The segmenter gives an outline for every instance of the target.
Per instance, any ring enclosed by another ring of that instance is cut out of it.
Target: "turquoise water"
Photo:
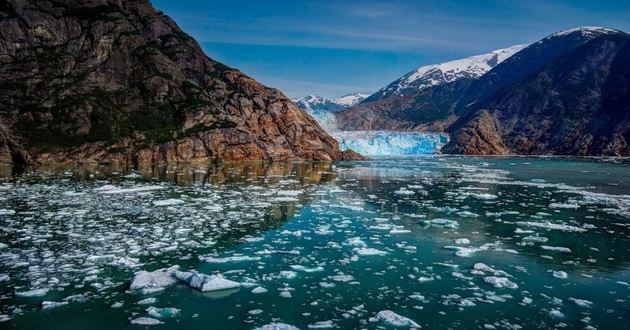
[[[389,310],[425,328],[473,328],[522,329],[555,327],[613,329],[625,328],[630,321],[630,165],[627,161],[542,158],[433,157],[385,158],[365,162],[323,163],[238,163],[178,168],[163,167],[135,169],[100,167],[32,169],[16,179],[6,172],[0,190],[0,328],[95,329],[140,328],[131,322],[151,318],[155,328],[250,329],[273,323],[285,323],[305,330],[310,327],[361,328],[392,328]],[[129,289],[135,273],[179,265],[179,270],[215,274],[241,284],[240,288],[202,293],[179,281],[153,294]],[[153,308],[177,308],[175,315],[156,315]]]

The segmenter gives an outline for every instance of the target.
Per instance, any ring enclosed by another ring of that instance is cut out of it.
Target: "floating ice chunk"
[[[591,308],[593,304],[594,303],[588,300],[580,299],[579,299],[571,297],[567,299],[571,301],[574,303],[578,306],[586,308]]]
[[[281,291],[279,294],[280,297],[285,298],[291,298],[292,296],[290,291],[288,291],[284,290],[286,291]]]
[[[55,308],[66,305],[69,303],[66,301],[59,302],[55,301],[43,301],[41,305],[43,310]]]
[[[470,193],[470,197],[471,196],[478,199],[487,200],[491,200],[496,199],[499,197],[497,196],[492,194],[486,193]]]
[[[460,238],[455,240],[455,244],[460,245],[466,245],[470,244],[470,240],[466,238]]]
[[[522,302],[524,304],[528,305],[532,303],[534,301],[531,298],[527,297],[523,297]]]
[[[358,247],[365,247],[368,245],[359,237],[355,237],[347,239],[347,243],[350,245]]]
[[[123,307],[124,303],[122,302],[116,302],[110,306],[111,308],[115,309]]]
[[[515,289],[519,288],[517,284],[511,281],[506,277],[488,276],[484,278],[484,282],[492,285],[496,288],[504,288]]]
[[[177,282],[173,275],[175,271],[176,267],[165,269],[159,269],[155,271],[151,272],[145,271],[141,271],[136,273],[130,285],[130,290],[136,290],[148,288],[163,288],[171,285]]]
[[[163,308],[157,308],[152,306],[146,309],[146,310],[149,315],[155,318],[171,318],[176,316],[180,311],[180,309],[175,308],[171,307]]]
[[[262,313],[264,311],[261,309],[252,309],[254,310],[249,310],[248,313],[250,315],[258,315]]]
[[[162,324],[163,322],[160,321],[154,318],[146,317],[138,317],[138,318],[131,320],[130,324],[139,325],[149,326]]]
[[[342,274],[338,274],[330,277],[333,281],[342,282],[349,282],[355,279],[354,278],[352,275]]]
[[[259,286],[260,287],[257,287],[251,290],[251,293],[256,294],[263,294],[268,292],[268,290],[264,288]]]
[[[393,235],[398,234],[402,234],[409,233],[413,232],[411,230],[398,228],[394,228],[389,231],[389,234]]]
[[[308,268],[304,266],[300,265],[291,265],[290,267],[295,270],[304,272],[309,273],[319,272],[324,271],[324,268],[320,266],[319,266],[312,268]]]
[[[420,328],[422,327],[414,321],[406,317],[400,315],[390,310],[384,310],[377,313],[376,317],[376,321],[382,322],[387,325],[395,327]]]
[[[294,326],[282,323],[272,323],[270,324],[264,325],[255,329],[256,330],[299,330],[299,328],[295,327]]]
[[[308,328],[313,329],[322,329],[335,328],[336,326],[332,320],[327,320],[329,321],[318,321],[312,324],[310,324],[309,323]]]
[[[115,187],[110,185],[107,185],[100,188],[95,189],[104,194],[113,194],[130,193],[160,190],[165,188],[162,186],[153,185],[128,188],[119,189]]]
[[[214,275],[208,275],[200,273],[192,273],[192,276],[187,276],[185,282],[187,282],[190,287],[199,290],[203,292],[224,290],[238,288],[242,285],[237,282],[226,279],[220,274]]]
[[[405,187],[401,187],[400,189],[394,192],[394,194],[401,195],[414,195],[415,193],[414,191],[408,190]]]
[[[542,222],[522,221],[518,221],[517,224],[527,226],[540,228],[544,228],[552,230],[558,230],[568,232],[586,232],[587,230],[583,228],[573,226],[564,224],[557,224],[549,222]]]
[[[146,298],[141,300],[137,302],[137,304],[142,305],[148,305],[156,303],[157,299],[153,297],[149,297],[151,298]]]
[[[555,309],[553,309],[549,312],[549,316],[553,319],[561,319],[565,317],[563,313],[559,310]]]
[[[117,260],[112,262],[111,265],[112,265],[125,268],[136,268],[142,265],[137,258],[126,257],[122,257]]]
[[[549,206],[549,208],[558,208],[573,209],[577,209],[581,206],[577,204],[559,203],[550,203]]]
[[[15,210],[9,209],[0,209],[0,215],[13,215],[17,212]]]
[[[230,256],[232,257],[216,258],[212,257],[208,257],[200,258],[204,261],[211,263],[222,263],[239,262],[252,261],[256,261],[261,260],[261,257],[241,256]]]
[[[167,199],[163,200],[156,200],[152,202],[153,205],[158,206],[169,206],[182,204],[186,203],[183,200],[179,199]]]
[[[278,276],[282,278],[288,279],[292,279],[297,277],[297,273],[293,271],[280,271]]]
[[[369,248],[366,247],[362,248],[356,248],[352,250],[357,254],[361,256],[383,256],[387,254],[387,252],[373,248]]]
[[[430,220],[426,220],[425,222],[432,225],[441,226],[448,228],[454,229],[458,227],[459,225],[458,221],[453,220],[438,218]]]
[[[28,297],[26,298],[35,297],[39,297],[44,296],[48,293],[50,289],[48,288],[42,288],[38,289],[35,289],[27,291],[15,292],[15,295],[19,297]]]
[[[566,272],[562,271],[553,271],[552,275],[557,278],[564,279],[566,279],[568,276]]]
[[[543,243],[546,243],[548,240],[548,238],[543,236],[527,236],[522,239],[523,241],[527,241]]]
[[[564,247],[549,246],[545,245],[541,245],[540,247],[545,250],[561,252],[567,253],[571,253],[572,252],[571,249]]]

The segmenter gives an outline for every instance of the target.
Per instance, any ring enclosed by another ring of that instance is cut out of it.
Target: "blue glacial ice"
[[[434,154],[438,153],[443,145],[449,140],[447,134],[437,133],[403,132],[395,131],[338,131],[331,134],[339,142],[341,150],[351,149],[365,156],[382,156],[405,155],[413,155]]]
[[[434,154],[438,153],[443,145],[448,142],[448,135],[441,133],[428,133],[397,131],[338,131],[335,114],[333,112],[324,110],[310,110],[309,113],[322,127],[338,141],[342,150],[351,149],[365,156],[384,156],[417,155]]]

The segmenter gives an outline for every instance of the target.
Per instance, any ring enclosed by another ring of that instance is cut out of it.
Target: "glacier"
[[[448,142],[448,135],[444,133],[429,133],[402,131],[338,131],[335,113],[324,110],[306,110],[329,134],[339,142],[340,148],[342,150],[350,149],[364,156],[393,156],[439,154],[441,147]]]
[[[406,155],[422,155],[439,153],[442,146],[448,142],[448,135],[441,133],[429,133],[413,132],[391,131],[335,131],[330,133],[339,142],[341,150],[351,149],[365,156],[383,156]]]

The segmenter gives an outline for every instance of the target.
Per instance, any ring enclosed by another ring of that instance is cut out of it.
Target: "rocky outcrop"
[[[448,153],[481,154],[517,154],[538,155],[547,154],[587,156],[591,155],[630,156],[630,35],[623,33],[613,33],[597,37],[566,53],[522,80],[490,96],[452,125],[452,139],[442,150]]]
[[[0,161],[71,162],[134,161],[189,161],[213,159],[264,159],[273,160],[296,159],[331,160],[344,158],[336,141],[323,131],[319,125],[279,91],[264,86],[240,72],[208,58],[192,38],[180,30],[172,20],[152,7],[148,1],[102,0],[49,0],[35,1],[9,0],[0,4],[0,116]]]

